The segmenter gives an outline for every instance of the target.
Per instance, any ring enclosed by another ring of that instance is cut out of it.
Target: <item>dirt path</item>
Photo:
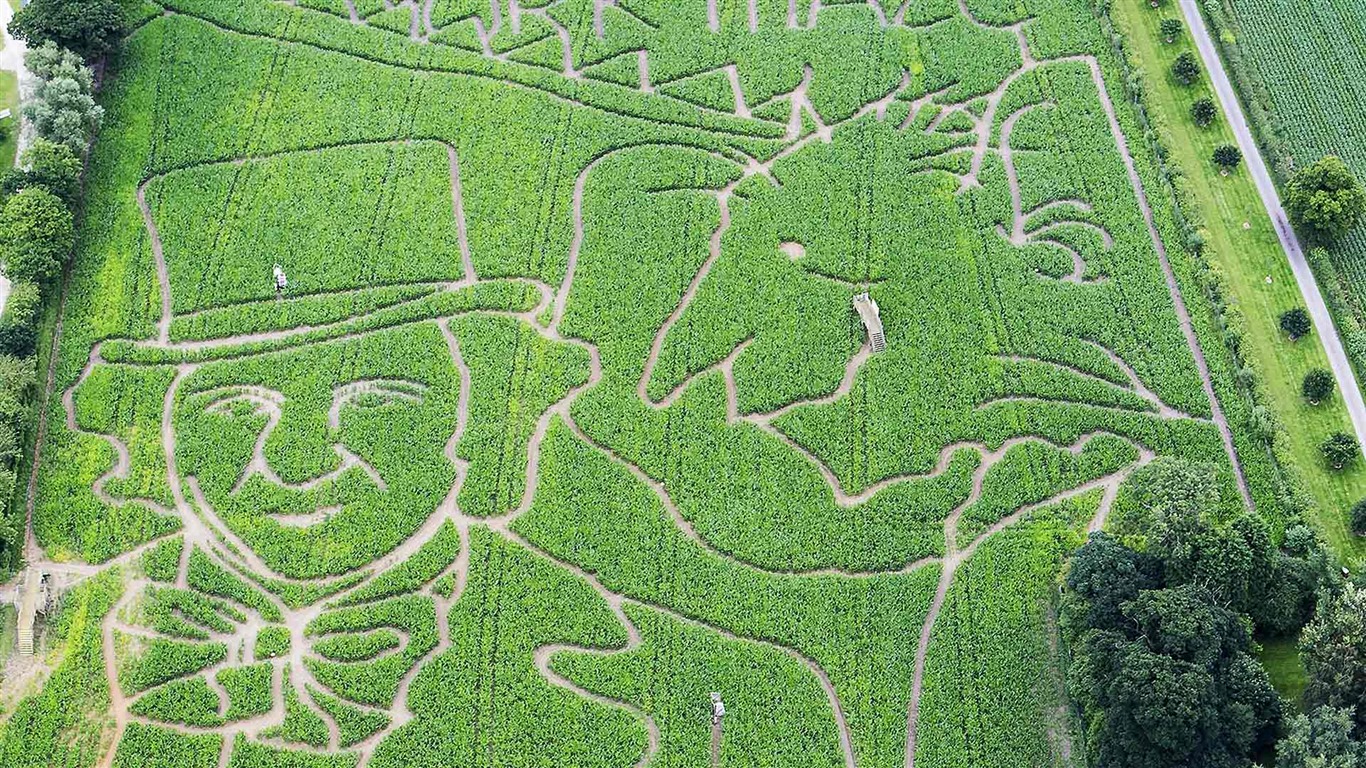
[[[540,414],[528,443],[526,481],[521,503],[508,515],[481,520],[465,516],[456,501],[469,469],[455,451],[468,426],[471,375],[447,320],[438,322],[461,379],[456,427],[444,450],[456,470],[452,487],[431,516],[393,551],[353,573],[362,578],[338,597],[366,587],[379,574],[413,556],[449,522],[460,533],[460,553],[446,572],[457,585],[450,599],[422,589],[434,602],[439,642],[404,673],[388,713],[391,724],[353,748],[365,766],[384,737],[413,719],[407,702],[410,685],[428,662],[451,648],[449,612],[469,581],[471,528],[481,525],[581,578],[599,594],[628,633],[626,645],[612,651],[551,644],[535,650],[533,665],[548,684],[633,716],[646,732],[648,746],[637,765],[646,766],[658,753],[662,736],[652,716],[633,704],[597,695],[553,671],[552,660],[559,653],[606,655],[636,651],[643,641],[623,606],[644,605],[606,589],[596,576],[569,562],[559,561],[511,531],[511,524],[531,507],[538,485],[542,443],[556,418],[652,490],[679,531],[711,554],[741,567],[753,568],[711,545],[693,529],[664,486],[605,445],[596,444],[571,418],[575,399],[600,384],[604,376],[597,347],[560,334],[584,241],[583,201],[589,173],[611,153],[595,159],[576,179],[572,207],[574,233],[564,279],[558,287],[540,286],[544,302],[535,311],[514,314],[549,340],[578,346],[588,353],[590,378]],[[898,573],[937,565],[941,575],[917,640],[914,675],[908,692],[906,766],[913,768],[926,663],[935,625],[959,570],[982,543],[1041,508],[1087,494],[1102,493],[1089,530],[1101,528],[1126,477],[1155,456],[1138,444],[1139,459],[1122,470],[1015,510],[960,547],[959,519],[980,499],[987,476],[1012,448],[1039,438],[1015,437],[996,447],[967,442],[945,445],[931,471],[888,478],[848,494],[830,469],[772,425],[775,420],[801,406],[834,403],[848,396],[872,354],[866,346],[852,356],[834,392],[765,413],[741,414],[734,365],[750,343],[744,342],[716,364],[689,376],[662,400],[652,402],[647,390],[667,336],[691,304],[718,258],[731,222],[730,199],[738,185],[755,174],[772,180],[773,164],[817,141],[830,142],[835,129],[869,115],[884,116],[891,103],[910,86],[910,79],[845,120],[826,126],[805,95],[813,76],[810,68],[790,95],[789,145],[765,162],[737,163],[740,178],[713,193],[720,213],[706,257],[654,338],[636,389],[642,401],[657,410],[671,406],[695,378],[718,371],[725,381],[728,419],[752,423],[801,454],[822,474],[837,505],[861,505],[895,484],[939,476],[961,450],[978,455],[970,493],[943,521],[945,556],[907,563]],[[1087,63],[1161,264],[1181,324],[1246,503],[1251,503],[1230,433],[1145,194],[1096,61],[1086,56],[1038,62],[1031,54],[1022,22],[1009,26],[1019,41],[1022,66],[987,97],[987,107],[972,131],[970,170],[959,178],[963,189],[976,186],[987,153],[999,151],[1006,162],[1014,217],[1007,240],[1018,245],[1065,223],[1093,227],[1107,248],[1114,244],[1108,232],[1091,222],[1055,222],[1029,232],[1028,219],[1050,207],[1069,204],[1088,214],[1090,204],[1077,200],[1052,201],[1026,214],[1009,138],[1017,121],[1038,103],[1014,112],[1002,124],[999,150],[991,147],[999,107],[1012,83],[1039,66],[1071,61]],[[176,391],[196,367],[180,365],[164,399],[161,432],[175,508],[158,508],[181,519],[184,544],[176,584],[187,588],[189,553],[197,547],[227,570],[247,570],[287,582],[299,582],[277,574],[219,519],[193,477],[180,478],[172,419]],[[312,698],[309,688],[323,689],[307,670],[311,641],[306,628],[327,609],[321,604],[294,610],[266,592],[292,638],[290,655],[275,662],[270,713],[213,730],[171,726],[186,733],[215,732],[226,736],[219,765],[226,765],[235,733],[255,737],[284,717],[283,681],[288,680],[303,702],[329,725],[329,751],[339,750],[339,726]],[[162,245],[144,192],[151,178],[137,187],[136,199],[150,238],[162,307],[153,348],[189,352],[224,344],[286,341],[299,329],[266,332],[201,343],[171,343],[173,297]],[[134,717],[117,680],[116,633],[144,634],[120,618],[146,585],[135,580],[102,626],[102,644],[114,708],[115,740],[99,764],[111,766],[119,736]],[[856,768],[853,740],[836,688],[820,665],[793,649],[737,635],[652,604],[652,609],[736,641],[772,648],[801,662],[818,681],[831,707],[846,768]],[[61,394],[68,430],[105,439],[115,453],[115,465],[95,481],[94,495],[108,505],[155,502],[114,498],[104,488],[109,479],[129,476],[129,448],[114,437],[81,431],[75,420],[74,393],[100,359],[97,344],[76,383]],[[454,145],[441,142],[447,148],[462,277],[443,289],[454,290],[478,284],[468,237],[459,161]],[[510,8],[506,19],[495,1],[492,25],[480,33],[484,43],[506,23],[517,26],[525,13],[551,22],[564,47],[563,75],[576,78],[568,33],[541,9]],[[1149,403],[1161,419],[1193,419],[1165,404],[1115,352],[1096,345],[1127,379],[1127,389]],[[253,613],[231,635],[220,638],[234,650],[222,666],[252,658],[252,644],[266,622]],[[409,2],[415,39],[432,36],[432,2]],[[834,578],[886,577],[886,572],[868,573],[825,569],[796,573],[765,571],[778,577],[822,575]],[[30,477],[28,551],[34,564],[44,561],[33,537],[32,515],[37,468]],[[248,471],[278,482],[258,440]],[[880,2],[867,0],[881,24],[903,24],[910,2],[903,3],[889,22]],[[1073,270],[1064,280],[1083,283],[1087,264],[1076,250],[1050,240],[1072,254]],[[749,113],[734,66],[727,69],[741,118]],[[639,52],[641,89],[649,92],[647,52]],[[219,666],[206,673],[224,712],[227,693],[213,679]],[[369,467],[359,456],[342,456],[342,471]],[[937,94],[928,94],[915,102],[907,123]],[[803,114],[815,120],[815,131],[800,137]],[[1096,434],[1084,435],[1068,449],[1077,455]],[[719,761],[721,727],[713,732],[713,763]],[[814,23],[822,4],[813,0],[808,7],[808,27]],[[797,0],[788,2],[788,24],[797,26]],[[55,354],[46,385],[50,397],[55,380]],[[749,0],[750,25],[757,25],[757,4]],[[960,12],[976,24],[965,2],[959,0]],[[595,23],[600,25],[603,3],[595,3]],[[132,552],[113,562],[132,562]],[[98,572],[100,566],[72,566]]]

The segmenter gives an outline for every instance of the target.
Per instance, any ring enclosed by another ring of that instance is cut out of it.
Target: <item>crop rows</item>
[[[728,706],[715,748],[723,765],[901,767],[910,751],[927,766],[1050,765],[1067,749],[1043,606],[1060,560],[1105,513],[1131,471],[1161,455],[1215,463],[1231,509],[1245,492],[1274,515],[1267,458],[1249,446],[1226,359],[1193,290],[1192,261],[1173,245],[1169,207],[1144,191],[1152,172],[1134,117],[1118,94],[1110,49],[1085,4],[1069,0],[934,0],[898,2],[799,3],[749,2],[645,0],[434,0],[428,10],[374,1],[167,0],[126,42],[104,92],[109,118],[92,153],[80,250],[70,278],[38,482],[35,535],[50,554],[137,564],[127,600],[98,612],[114,640],[115,765],[252,768],[436,768],[453,765],[698,766],[712,764],[711,691]],[[880,304],[888,348],[872,354],[852,300],[866,291]],[[80,669],[104,681],[102,648]],[[278,298],[270,271],[278,263],[289,279]]]

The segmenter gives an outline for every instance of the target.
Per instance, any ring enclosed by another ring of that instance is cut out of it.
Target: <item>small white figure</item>
[[[279,264],[275,264],[273,268],[273,273],[277,295],[281,295],[288,286],[287,276],[282,268]]]
[[[711,692],[710,696],[712,704],[712,721],[713,725],[718,725],[724,716],[726,711],[719,692]]]

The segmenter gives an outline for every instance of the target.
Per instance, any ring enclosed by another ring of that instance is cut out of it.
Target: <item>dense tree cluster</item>
[[[27,42],[30,47],[36,47],[49,43],[71,50],[87,59],[103,56],[114,48],[123,30],[123,14],[117,0],[32,0],[27,5],[15,13],[9,27],[11,35]]]
[[[1163,459],[1134,474],[1115,534],[1097,532],[1072,558],[1066,578],[1062,623],[1074,651],[1069,686],[1086,719],[1097,766],[1105,768],[1162,768],[1168,766],[1248,766],[1251,756],[1272,746],[1280,723],[1282,704],[1253,655],[1252,629],[1271,636],[1294,632],[1311,617],[1319,588],[1332,578],[1332,569],[1311,529],[1294,525],[1278,548],[1265,522],[1249,513],[1219,521],[1219,484],[1213,467]]]

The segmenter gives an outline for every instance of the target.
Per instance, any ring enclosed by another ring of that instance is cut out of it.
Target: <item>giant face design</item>
[[[178,387],[174,417],[176,469],[187,501],[220,519],[274,571],[292,578],[312,578],[360,567],[390,550],[417,529],[447,494],[455,479],[455,468],[443,450],[456,429],[460,379],[453,353],[437,324],[427,323],[274,353],[206,364],[186,375]]]

